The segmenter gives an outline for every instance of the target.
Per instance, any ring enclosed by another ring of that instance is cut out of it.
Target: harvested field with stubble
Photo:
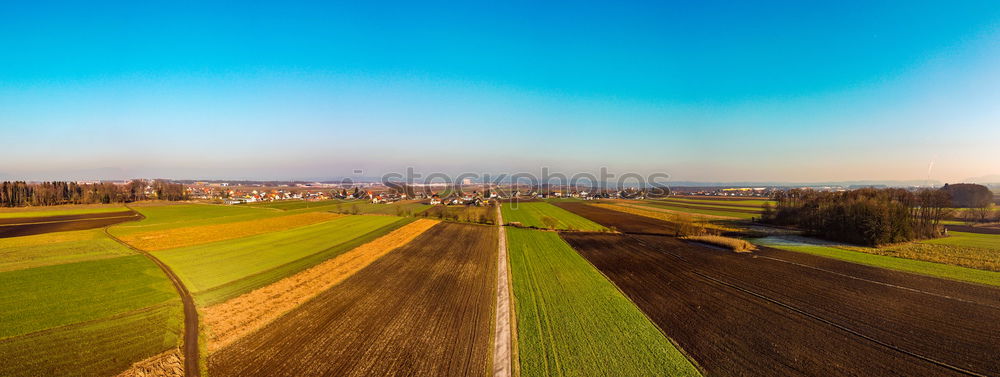
[[[203,322],[209,330],[208,348],[209,352],[214,352],[239,338],[256,330],[333,286],[341,282],[389,252],[406,244],[439,222],[435,220],[421,219],[408,224],[385,235],[311,268],[267,286],[258,289],[220,304],[207,307],[203,312]]]
[[[481,376],[487,374],[491,365],[493,308],[496,279],[497,231],[495,227],[450,223],[441,223],[338,284],[264,327],[252,336],[245,337],[209,356],[208,367],[212,376],[292,376],[315,375],[350,376],[392,375],[425,376]]]
[[[736,254],[660,236],[566,233],[561,236],[619,287],[712,376],[762,376],[785,375],[823,376],[838,375],[895,375],[932,376],[973,375],[1000,375],[1000,347],[995,334],[1000,334],[1000,289],[879,269],[787,251],[764,248],[752,255]]]
[[[190,246],[245,237],[272,232],[282,231],[332,220],[344,216],[330,213],[315,212],[229,223],[176,228],[165,230],[134,233],[118,238],[139,249],[150,251],[164,250],[173,248]]]

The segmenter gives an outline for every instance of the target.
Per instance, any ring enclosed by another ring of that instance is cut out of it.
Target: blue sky
[[[540,4],[529,2],[331,4],[171,3],[7,3],[0,20],[0,174],[31,179],[123,174],[144,176],[291,179],[348,175],[356,167],[375,174],[413,167],[422,171],[537,171],[541,165],[564,171],[668,172],[676,180],[731,181],[745,180],[816,181],[867,179],[925,179],[933,161],[932,179],[951,181],[1000,172],[1000,10],[996,1],[906,2],[764,2],[743,5],[721,2],[572,2]]]

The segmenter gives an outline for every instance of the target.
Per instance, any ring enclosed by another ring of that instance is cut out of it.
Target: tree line
[[[150,199],[175,200],[187,200],[187,194],[183,185],[163,180],[133,180],[127,184],[119,185],[110,182],[84,183],[57,181],[33,183],[22,181],[5,181],[0,184],[0,207],[43,206],[65,204],[95,204],[122,203]]]
[[[780,191],[775,194],[776,206],[765,205],[762,220],[779,225],[792,225],[800,228],[812,235],[831,240],[872,246],[903,242],[919,239],[940,237],[943,233],[941,221],[950,215],[951,197],[947,191],[927,189],[918,191],[910,191],[903,189],[882,189],[866,188],[842,192],[821,192],[812,190],[794,189],[787,191]]]

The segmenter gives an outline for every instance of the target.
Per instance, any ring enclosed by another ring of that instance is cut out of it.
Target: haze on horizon
[[[762,181],[931,180],[951,182],[1000,173],[1000,6],[995,1],[877,2],[731,4],[724,1],[689,3],[503,2],[360,4],[206,4],[191,2],[140,5],[132,2],[10,3],[0,17],[0,179],[96,179],[121,177],[304,179],[346,176],[358,168],[375,175],[411,167],[424,172],[533,172],[544,166],[560,171],[667,172],[677,181]]]

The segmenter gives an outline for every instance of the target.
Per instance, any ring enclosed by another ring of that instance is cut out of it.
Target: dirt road
[[[498,205],[497,210],[498,237],[497,284],[494,341],[493,366],[493,377],[510,377],[512,373],[512,351],[511,302],[506,239],[506,233],[502,213]]]
[[[198,342],[199,328],[199,324],[198,313],[192,297],[189,291],[177,275],[164,263],[150,253],[136,248],[129,244],[117,238],[110,233],[109,226],[104,228],[105,234],[110,238],[135,251],[145,256],[154,262],[169,278],[180,296],[182,300],[184,315],[183,354],[184,358],[184,373],[185,377],[200,377],[200,351]],[[140,220],[146,218],[137,212],[132,212],[139,216],[134,220]]]

